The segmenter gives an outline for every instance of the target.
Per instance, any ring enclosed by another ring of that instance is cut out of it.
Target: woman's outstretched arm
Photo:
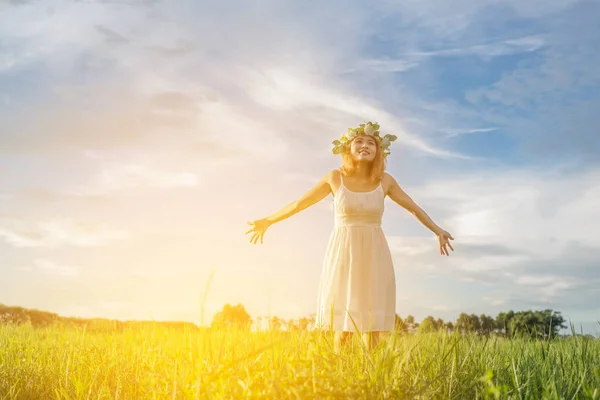
[[[302,196],[297,200],[290,203],[270,216],[266,218],[271,224],[279,222],[319,202],[331,193],[330,182],[332,171],[328,171],[317,183],[317,184],[310,189]]]
[[[288,204],[268,217],[251,222],[247,222],[253,227],[245,233],[247,234],[253,232],[253,235],[250,241],[256,244],[259,239],[263,244],[263,236],[270,225],[281,221],[315,204],[323,199],[331,192],[331,188],[330,184],[333,171],[328,171],[314,186],[298,199]]]
[[[452,251],[455,251],[447,239],[454,240],[451,234],[446,231],[433,222],[433,221],[422,208],[418,206],[406,192],[402,189],[394,178],[389,174],[385,172],[385,176],[388,181],[388,190],[387,195],[395,202],[404,208],[416,217],[420,222],[434,233],[435,233],[438,238],[440,245],[440,251],[441,255],[449,255],[446,245],[449,246]]]

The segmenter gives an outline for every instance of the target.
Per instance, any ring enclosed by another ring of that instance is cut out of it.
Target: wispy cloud
[[[419,65],[419,61],[415,58],[411,60],[407,59],[406,60],[400,59],[364,59],[358,62],[355,68],[346,69],[342,71],[346,73],[368,70],[375,72],[385,72],[394,73],[407,71]]]
[[[399,269],[409,269],[415,274],[442,274],[457,279],[493,285],[500,295],[488,295],[488,303],[500,305],[509,301],[554,303],[573,308],[580,302],[572,296],[575,290],[595,302],[600,301],[600,292],[594,289],[600,280],[592,267],[598,259],[594,252],[600,251],[600,242],[594,232],[596,227],[588,221],[600,220],[600,214],[594,200],[600,193],[600,188],[597,168],[564,177],[554,171],[538,172],[526,170],[464,174],[460,179],[433,182],[413,191],[436,203],[437,222],[456,237],[455,250],[448,258],[440,258],[434,238],[390,237],[389,242]]]
[[[384,131],[398,135],[392,151],[391,174],[416,183],[410,194],[421,200],[438,222],[455,235],[457,251],[442,262],[433,238],[389,237],[399,270],[416,279],[425,277],[423,292],[442,293],[428,285],[439,276],[474,290],[483,307],[509,307],[558,298],[566,307],[585,309],[599,301],[594,267],[597,263],[598,240],[593,228],[600,177],[596,169],[575,160],[596,161],[599,96],[597,6],[594,2],[552,0],[544,2],[451,1],[322,3],[307,12],[304,4],[261,0],[249,7],[242,0],[210,4],[159,1],[97,2],[52,1],[8,2],[0,6],[0,121],[0,179],[2,183],[0,237],[9,243],[9,254],[37,258],[41,247],[54,247],[80,251],[94,260],[110,252],[109,264],[119,265],[129,252],[144,255],[156,265],[130,269],[138,280],[169,279],[178,288],[191,281],[172,269],[174,255],[165,256],[147,241],[177,248],[190,259],[180,260],[182,265],[198,265],[194,257],[210,263],[239,265],[238,254],[244,254],[244,269],[252,270],[266,258],[253,250],[218,247],[233,240],[235,219],[268,209],[304,189],[340,161],[330,154],[331,142],[348,128],[367,119],[379,121]],[[132,193],[147,195],[151,190],[185,204],[211,204],[196,221],[191,221],[189,208],[163,210],[163,197],[152,196],[139,211],[150,222],[164,217],[164,238],[128,218]],[[460,302],[446,301],[470,291],[464,290],[435,298],[420,298],[420,306],[409,294],[402,300],[421,313],[446,303],[450,310],[461,308]],[[86,313],[118,311],[106,294],[99,291]],[[229,285],[240,299],[248,282],[231,278],[218,300],[226,300]],[[285,311],[310,302],[311,295],[286,305],[288,292],[273,297]],[[78,219],[80,215],[118,220],[123,229]],[[39,264],[41,271],[69,274],[73,272],[47,260]],[[536,156],[545,152],[559,168],[536,167]],[[301,246],[316,249],[319,234],[308,230]],[[122,295],[140,307],[139,296],[132,294],[124,277]],[[292,251],[280,244],[264,263],[290,258],[274,252]],[[390,212],[393,229],[405,229],[400,216]],[[550,276],[569,284],[536,285]],[[496,171],[478,161],[484,155],[494,159]],[[243,301],[262,307],[251,289]],[[135,239],[106,250],[93,247],[116,244],[130,237]],[[205,225],[223,226],[218,236]],[[182,300],[164,313],[172,313],[188,300]],[[419,236],[424,231],[408,228],[409,236]],[[202,254],[196,253],[199,241],[207,246]],[[311,218],[327,210],[320,205]],[[287,187],[273,182],[281,176]],[[568,155],[574,164],[563,164]]]
[[[81,268],[77,266],[61,264],[45,259],[35,259],[33,262],[33,267],[30,268],[29,271],[35,273],[41,273],[49,275],[61,276],[66,277],[74,277],[79,275]],[[21,268],[22,271],[25,268]]]
[[[538,35],[529,35],[512,39],[506,39],[488,42],[488,43],[458,47],[444,48],[430,51],[412,50],[400,53],[402,58],[394,59],[367,59],[360,61],[355,69],[346,70],[345,72],[353,72],[362,69],[368,69],[375,72],[387,72],[394,73],[407,71],[418,66],[424,61],[432,57],[455,57],[475,55],[487,61],[495,57],[534,52],[544,48],[546,44],[546,40],[544,35],[536,34]]]
[[[441,129],[442,132],[446,132],[447,134],[446,138],[453,138],[455,137],[469,134],[480,133],[490,132],[498,130],[498,128],[475,128],[473,129]]]
[[[575,288],[587,286],[585,281],[576,277],[560,275],[523,275],[516,278],[516,283],[521,286],[527,287],[532,295],[542,294],[537,300],[549,302],[556,301],[558,295],[562,292],[569,291],[573,293]]]
[[[348,87],[338,75],[343,64],[327,65],[335,53],[326,56],[322,49],[322,36],[306,37],[298,46],[308,46],[314,51],[304,59],[297,46],[290,46],[289,39],[302,25],[287,27],[280,38],[271,36],[270,47],[282,48],[283,54],[262,49],[264,38],[276,24],[274,19],[262,26],[253,26],[251,33],[245,36],[246,47],[228,47],[228,55],[223,54],[223,48],[230,39],[231,32],[221,38],[222,44],[207,44],[215,53],[211,58],[200,52],[183,52],[167,59],[153,50],[156,45],[169,45],[187,37],[203,38],[195,30],[207,30],[215,24],[209,20],[191,23],[177,8],[165,8],[161,2],[149,7],[181,20],[177,25],[159,17],[160,23],[148,25],[153,17],[143,17],[129,9],[116,21],[112,16],[113,4],[88,6],[62,3],[64,15],[83,17],[69,32],[60,33],[53,28],[63,20],[53,14],[33,32],[26,48],[38,58],[21,56],[21,65],[35,65],[35,60],[44,57],[54,61],[47,73],[59,75],[58,66],[84,58],[86,63],[80,66],[101,76],[102,86],[73,87],[69,79],[60,78],[52,90],[62,93],[60,102],[49,110],[46,105],[36,113],[39,117],[22,127],[23,118],[13,123],[12,132],[29,131],[29,135],[13,134],[3,139],[5,152],[31,152],[33,146],[46,152],[68,148],[92,150],[118,146],[148,144],[151,136],[173,137],[173,132],[184,132],[187,140],[177,139],[183,147],[198,139],[221,143],[221,138],[212,136],[210,132],[227,132],[232,145],[255,154],[257,138],[263,138],[260,148],[269,148],[268,154],[281,154],[282,143],[290,143],[285,131],[295,134],[305,131],[302,126],[314,125],[313,131],[344,130],[349,121],[376,120],[400,137],[402,145],[439,157],[453,157],[461,154],[434,145],[403,127],[402,119],[392,114],[382,101],[367,99],[360,92]],[[39,8],[22,7],[13,18],[18,21],[42,16]],[[329,36],[336,35],[329,28],[328,13],[335,14],[336,10],[325,10],[317,30]],[[361,19],[358,9],[345,9],[345,15]],[[18,37],[9,26],[1,33],[17,41]],[[244,20],[228,15],[229,20],[245,24]],[[218,93],[218,105],[213,98],[205,93]],[[62,44],[73,41],[79,45],[67,47]],[[297,59],[293,64],[284,58],[292,56]],[[351,24],[351,19],[345,18],[339,22]],[[283,8],[282,17],[291,11]],[[352,36],[346,35],[352,48]],[[231,64],[231,56],[238,60]]]
[[[546,42],[544,35],[529,35],[514,39],[510,39],[495,41],[488,43],[455,48],[446,48],[433,51],[415,52],[404,54],[407,56],[414,57],[449,56],[455,56],[476,55],[488,60],[493,57],[532,52],[536,51],[543,48]]]
[[[124,240],[129,236],[126,232],[110,228],[104,224],[89,223],[68,219],[52,219],[36,221],[27,219],[3,218],[0,221],[0,236],[15,247],[48,247],[53,248],[65,246],[88,247],[106,245],[114,241]]]
[[[510,293],[505,291],[495,291],[482,297],[485,302],[493,306],[499,307],[503,306],[507,304],[511,301],[512,297]]]
[[[112,195],[153,188],[162,189],[181,187],[196,187],[199,183],[199,178],[195,173],[187,172],[160,172],[142,165],[131,164],[118,166],[106,167],[101,171],[97,179],[97,182],[90,185],[70,190],[70,194],[77,196]]]

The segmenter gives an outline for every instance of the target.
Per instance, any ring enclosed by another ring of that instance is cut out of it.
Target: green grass
[[[33,328],[27,325],[0,325],[0,399],[262,399],[324,399],[333,398],[356,399],[473,399],[486,398],[521,399],[600,399],[600,341],[577,337],[546,342],[482,337],[441,333],[385,337],[376,349],[368,353],[358,338],[354,338],[345,352],[340,355],[333,354],[330,334],[320,335],[315,332],[283,332],[245,333],[237,331],[214,332],[189,330],[171,330],[157,326],[111,332],[93,332],[72,328]]]

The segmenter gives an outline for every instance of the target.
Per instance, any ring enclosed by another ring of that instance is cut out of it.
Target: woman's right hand
[[[260,219],[252,222],[246,222],[253,227],[245,233],[247,234],[252,232],[253,234],[249,242],[256,244],[260,238],[261,245],[263,242],[263,238],[266,231],[271,224],[267,219]]]

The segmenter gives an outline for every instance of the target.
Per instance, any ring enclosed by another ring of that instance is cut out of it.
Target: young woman
[[[394,331],[396,294],[395,277],[391,254],[381,226],[385,195],[417,217],[419,221],[438,236],[440,255],[449,255],[447,247],[454,251],[448,240],[454,240],[451,234],[436,225],[422,209],[404,192],[393,177],[384,171],[390,143],[397,138],[392,135],[380,136],[378,124],[370,122],[351,129],[338,140],[333,141],[333,154],[341,154],[343,163],[340,169],[328,171],[315,186],[298,199],[268,217],[250,222],[251,228],[245,234],[252,233],[251,243],[263,242],[264,235],[269,226],[287,218],[319,202],[331,193],[334,197],[335,225],[329,239],[319,286],[316,325],[319,329],[335,331],[335,350],[339,351],[340,346],[348,340],[353,332],[360,332],[367,348],[372,349],[379,341],[379,332]]]

